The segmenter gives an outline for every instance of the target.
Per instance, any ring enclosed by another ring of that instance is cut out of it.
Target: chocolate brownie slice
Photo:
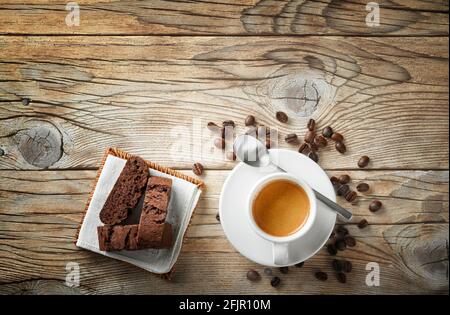
[[[138,225],[126,225],[124,226],[101,226],[97,227],[97,230],[100,250],[105,251],[134,250],[138,249],[137,242],[137,237]]]
[[[145,197],[138,230],[138,239],[139,247],[163,248],[172,246],[172,229],[171,225],[165,223],[171,192],[172,180],[168,178],[153,176],[148,180]]]
[[[100,213],[100,219],[104,224],[111,225],[117,224],[126,219],[133,208],[135,207],[144,191],[149,175],[148,167],[143,159],[136,157],[131,157],[126,163],[106,201]]]

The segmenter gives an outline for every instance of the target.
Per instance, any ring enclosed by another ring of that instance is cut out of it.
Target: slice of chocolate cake
[[[171,225],[165,222],[171,193],[172,179],[153,176],[148,181],[145,197],[138,230],[138,239],[139,247],[152,248],[164,248],[172,246],[172,229]]]
[[[143,159],[136,157],[131,157],[126,163],[106,201],[100,213],[100,219],[104,224],[111,225],[117,224],[126,219],[131,211],[137,204],[144,191],[149,175],[148,167]]]
[[[119,226],[101,226],[97,227],[97,230],[100,250],[105,251],[133,250],[138,249],[137,243],[137,239],[138,225],[127,225],[123,226],[117,225]]]

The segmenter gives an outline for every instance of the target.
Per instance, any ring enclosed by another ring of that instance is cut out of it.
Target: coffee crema
[[[270,235],[278,237],[288,236],[295,233],[304,225],[308,218],[310,210],[310,204],[308,196],[304,189],[295,183],[288,180],[275,180],[265,185],[259,192],[253,202],[252,209],[253,218],[260,229]]]

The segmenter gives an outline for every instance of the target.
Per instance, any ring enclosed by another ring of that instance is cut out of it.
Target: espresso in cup
[[[311,205],[307,194],[304,189],[294,182],[284,179],[279,179],[267,183],[258,193],[253,201],[252,210],[253,217],[255,222],[261,230],[270,235],[278,237],[284,237],[294,234],[299,231],[306,222],[310,212]]]

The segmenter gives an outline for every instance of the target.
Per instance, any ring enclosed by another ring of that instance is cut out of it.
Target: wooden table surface
[[[365,23],[367,0],[217,1],[154,1],[80,0],[80,27],[67,27],[65,2],[56,0],[29,0],[26,5],[16,0],[0,0],[0,149],[0,262],[0,294],[50,293],[115,294],[123,293],[264,294],[385,294],[448,293],[449,194],[448,0],[380,0],[380,27],[368,27]],[[329,124],[346,136],[347,154],[341,155],[329,146],[320,152],[320,164],[330,176],[348,173],[355,183],[365,180],[373,188],[354,205],[338,200],[354,212],[354,220],[346,225],[358,242],[356,247],[338,253],[338,257],[350,260],[354,267],[347,284],[340,284],[333,275],[330,264],[332,259],[324,249],[305,263],[304,268],[291,268],[278,289],[271,288],[268,277],[251,284],[244,276],[251,267],[262,273],[263,269],[237,253],[227,240],[216,217],[221,186],[235,163],[224,160],[222,153],[212,149],[210,132],[205,128],[207,122],[231,119],[237,122],[239,133],[244,129],[244,118],[250,113],[254,114],[259,122],[279,129],[281,147],[296,150],[281,139],[289,132],[304,133],[307,120],[313,117],[320,128]],[[193,162],[201,161],[207,167],[203,179],[208,186],[195,213],[172,281],[168,282],[138,268],[74,247],[73,240],[103,152],[111,145],[192,175],[190,169]],[[81,272],[80,287],[65,287],[67,262],[78,262]],[[380,265],[380,287],[368,287],[365,281],[369,261]],[[385,207],[377,213],[368,212],[368,203],[375,198],[381,200]],[[373,160],[367,169],[359,170],[355,162],[365,153]],[[277,110],[289,112],[289,124],[281,124],[274,118]],[[314,272],[318,270],[329,272],[330,278],[325,282],[315,281]],[[363,217],[371,223],[366,229],[357,229],[356,224]]]

